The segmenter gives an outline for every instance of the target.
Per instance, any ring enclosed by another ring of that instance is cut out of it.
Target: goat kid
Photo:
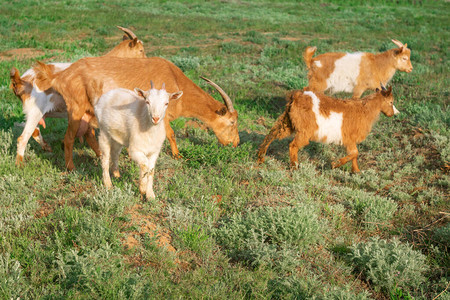
[[[37,66],[38,84],[44,90],[52,88],[59,92],[65,98],[69,119],[68,128],[64,139],[66,168],[70,170],[74,169],[72,154],[74,139],[79,129],[82,117],[86,113],[94,116],[94,107],[98,98],[103,94],[113,89],[120,88],[132,89],[136,87],[143,89],[148,89],[150,80],[154,80],[155,86],[160,87],[164,81],[168,91],[176,91],[183,90],[183,97],[176,101],[170,101],[167,112],[167,116],[164,120],[167,137],[170,143],[174,157],[179,157],[179,152],[176,144],[174,131],[170,126],[170,122],[180,117],[193,117],[199,119],[214,131],[220,143],[225,145],[232,143],[235,148],[239,142],[239,136],[237,128],[237,120],[238,114],[235,110],[229,96],[216,84],[205,78],[207,82],[217,89],[224,100],[224,105],[213,98],[194,83],[174,64],[164,59],[158,57],[137,59],[115,58],[84,58],[74,63],[64,71],[54,74],[48,66],[39,62]],[[95,118],[93,118],[91,124],[95,127]]]
[[[65,102],[61,95],[52,89],[42,91],[35,85],[36,73],[34,68],[29,69],[21,76],[18,70],[13,67],[10,73],[11,87],[15,95],[22,101],[23,109],[26,120],[23,131],[18,140],[17,146],[16,163],[19,166],[23,164],[24,154],[29,138],[33,137],[45,151],[52,151],[50,146],[44,141],[39,128],[39,124],[46,128],[45,118],[49,117],[54,118],[67,118],[67,111]],[[135,34],[129,29],[117,26],[120,29],[125,32],[122,43],[120,43],[104,56],[109,57],[123,57],[138,58],[145,57],[144,49],[142,41],[138,40]],[[97,143],[93,134],[93,129],[85,130],[86,140],[98,156],[100,151],[96,147]],[[57,73],[69,67],[72,63],[53,63],[48,65],[53,68],[53,72]],[[84,120],[88,119],[92,116],[85,115]]]
[[[263,163],[269,145],[276,139],[282,139],[289,136],[293,133],[295,134],[294,140],[290,143],[289,149],[290,161],[293,168],[298,168],[298,150],[313,141],[329,144],[343,144],[346,148],[348,155],[332,163],[332,168],[339,167],[352,160],[352,172],[356,173],[360,171],[357,162],[358,153],[357,144],[364,141],[381,112],[390,117],[399,112],[393,104],[392,87],[387,90],[382,90],[367,96],[360,100],[343,100],[330,97],[323,94],[317,94],[311,91],[293,91],[287,96],[288,103],[284,113],[279,117],[259,148],[258,153],[258,163]]]
[[[380,84],[385,87],[392,78],[397,70],[409,73],[413,68],[410,59],[411,52],[407,45],[393,39],[392,42],[400,48],[392,49],[376,54],[362,52],[352,53],[332,52],[319,55],[313,58],[317,48],[315,47],[307,47],[303,55],[305,63],[309,71],[308,76],[309,84],[306,90],[311,90],[317,92],[329,91],[333,94],[339,92],[346,92],[353,93],[353,98],[360,98],[363,93],[368,89],[374,90],[380,88]]]
[[[115,177],[120,177],[118,166],[118,159],[123,146],[128,147],[129,156],[140,166],[140,179],[139,190],[142,195],[146,195],[147,199],[155,197],[153,186],[154,168],[165,138],[165,128],[163,120],[170,101],[176,100],[182,96],[183,92],[168,93],[163,85],[162,89],[158,90],[154,88],[152,82],[150,90],[146,91],[137,88],[133,91],[121,88],[111,90],[100,97],[95,106],[95,112],[100,130],[99,140],[101,152],[101,161],[103,172],[103,182],[106,187],[112,187],[109,170],[110,166]]]

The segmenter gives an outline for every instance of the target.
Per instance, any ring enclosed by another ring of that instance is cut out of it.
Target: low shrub
[[[418,288],[426,280],[423,273],[429,269],[425,261],[426,257],[421,253],[412,249],[409,244],[404,244],[395,239],[389,242],[378,238],[374,238],[369,241],[357,244],[352,246],[349,255],[352,262],[357,269],[363,272],[367,280],[372,282],[376,288],[378,288],[387,293],[391,293],[398,294],[399,288],[408,291],[412,291]]]
[[[272,267],[284,269],[285,267],[292,268],[297,264],[296,259],[300,252],[307,248],[310,245],[321,242],[322,238],[322,234],[325,230],[325,224],[318,217],[313,207],[306,205],[299,205],[295,207],[283,207],[277,208],[269,207],[259,208],[253,211],[249,211],[246,215],[236,214],[232,216],[229,220],[224,220],[215,232],[215,236],[219,244],[226,248],[229,256],[234,259],[246,262],[253,266],[258,266],[262,265]],[[285,263],[289,260],[289,264]]]

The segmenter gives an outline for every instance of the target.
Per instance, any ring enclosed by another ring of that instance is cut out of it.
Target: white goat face
[[[165,116],[169,103],[169,101],[178,99],[182,96],[183,92],[179,91],[174,93],[169,93],[164,89],[151,89],[148,91],[143,91],[138,88],[134,89],[138,95],[144,98],[148,108],[149,116],[151,119],[153,124],[157,124],[161,122]]]

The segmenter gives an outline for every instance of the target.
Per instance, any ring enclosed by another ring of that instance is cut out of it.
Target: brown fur
[[[323,94],[315,94],[320,100],[319,111],[322,116],[327,117],[333,112],[339,113],[343,113],[342,130],[342,143],[347,149],[347,156],[332,164],[333,168],[340,166],[352,160],[352,172],[359,172],[357,161],[358,152],[357,145],[363,141],[370,132],[373,125],[381,112],[388,116],[394,115],[393,98],[390,88],[388,91],[382,91],[367,96],[360,100],[347,101],[330,97]],[[312,98],[301,91],[294,91],[287,95],[288,103],[284,112],[277,120],[259,148],[258,153],[258,162],[263,163],[269,145],[276,139],[282,139],[289,136],[294,132],[295,136],[289,147],[291,166],[298,167],[298,150],[307,145],[310,141],[323,142],[327,141],[319,140],[317,134],[318,126],[314,112],[312,110]]]
[[[144,51],[144,47],[142,41],[141,41],[136,38],[130,40],[128,39],[125,40],[115,47],[110,51],[103,56],[107,56],[114,57],[137,58],[145,58],[146,56]]]
[[[353,98],[359,98],[368,89],[374,90],[382,86],[386,86],[392,78],[397,70],[407,72],[411,72],[413,68],[410,59],[410,49],[407,48],[407,44],[404,45],[397,41],[393,40],[396,45],[402,45],[401,47],[388,50],[378,54],[366,53],[362,56],[356,85],[353,90]],[[339,52],[330,52],[319,55],[313,58],[317,47],[307,47],[303,54],[304,61],[309,71],[308,76],[309,83],[306,89],[317,92],[323,92],[328,89],[326,81],[335,70],[335,64],[336,60],[343,57],[347,53]],[[321,68],[313,63],[320,60]]]
[[[141,58],[146,58],[142,41],[138,40],[132,31],[126,28],[120,27],[118,28],[125,32],[124,40],[117,45],[109,52],[104,55],[104,57],[118,57]],[[36,77],[31,75],[21,78],[19,71],[13,67],[10,74],[11,83],[10,87],[18,98],[21,100],[23,105],[28,100],[33,89],[33,84]],[[83,125],[76,135],[80,137],[84,135],[88,143],[99,157],[100,154],[99,148],[95,138],[94,131],[88,125],[88,123],[83,121]],[[53,111],[46,113],[40,123],[45,124],[43,120],[47,117],[66,118],[66,105],[55,107]],[[32,135],[33,138],[40,143],[43,149],[47,151],[51,151],[50,147],[40,135]],[[50,101],[56,102],[57,100],[61,100],[61,95],[51,89],[45,90],[46,94],[54,93]],[[50,71],[54,73],[54,66],[49,65]],[[23,157],[18,157],[16,161],[23,162]],[[90,119],[92,116],[87,115],[82,119]],[[37,125],[36,130],[39,132],[38,124]]]
[[[224,110],[225,105],[217,101],[186,77],[180,69],[165,59],[155,57],[151,58],[130,59],[122,58],[100,58],[81,59],[62,72],[54,74],[48,66],[40,63],[36,66],[38,80],[37,84],[42,90],[52,87],[60,93],[66,101],[69,117],[69,124],[65,139],[65,149],[66,165],[68,169],[73,169],[72,154],[73,140],[81,119],[84,113],[94,114],[93,107],[100,96],[107,91],[117,88],[133,89],[137,87],[146,90],[150,89],[150,79],[154,82],[155,88],[160,88],[164,82],[167,92],[183,91],[183,96],[178,100],[170,102],[165,119],[166,134],[171,145],[173,155],[178,157],[179,153],[176,144],[174,132],[170,126],[170,121],[174,120],[181,116],[198,118],[214,131],[222,145],[231,143],[236,147],[239,141],[237,127],[237,111]]]

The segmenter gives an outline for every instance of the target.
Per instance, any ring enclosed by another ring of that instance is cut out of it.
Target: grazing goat
[[[397,70],[403,71],[409,73],[413,68],[410,59],[411,50],[407,48],[407,44],[403,44],[395,39],[391,41],[400,48],[392,49],[376,54],[362,52],[352,53],[332,52],[326,53],[313,57],[317,47],[308,47],[303,54],[304,61],[309,71],[308,74],[309,86],[305,89],[317,92],[323,92],[328,90],[333,94],[337,92],[353,92],[353,98],[359,98],[368,88],[373,90],[380,88],[380,84],[385,87]]]
[[[101,159],[103,174],[103,182],[106,187],[112,187],[109,170],[111,164],[114,177],[119,177],[118,164],[118,159],[123,146],[128,147],[129,156],[140,166],[140,180],[139,189],[141,194],[145,194],[147,198],[155,198],[153,187],[154,168],[165,138],[165,127],[163,121],[169,102],[181,98],[183,91],[168,94],[163,85],[161,90],[156,90],[151,82],[151,89],[146,92],[136,87],[134,91],[121,88],[111,90],[100,97],[95,106],[95,112],[100,130],[99,143],[102,154]]]
[[[21,77],[18,70],[13,67],[10,73],[11,87],[16,96],[21,99],[26,120],[23,132],[18,139],[16,161],[16,165],[22,165],[24,154],[28,141],[31,136],[38,142],[45,151],[51,151],[51,147],[44,141],[39,128],[39,124],[46,128],[45,117],[62,118],[67,118],[67,114],[66,105],[61,95],[53,90],[41,91],[35,84],[36,74],[34,68],[28,69]],[[145,57],[144,49],[142,43],[131,30],[118,26],[117,27],[125,32],[124,40],[108,53],[104,56],[111,57],[125,57],[136,58]],[[92,130],[86,130],[86,139],[88,143],[93,148],[98,156],[100,151],[96,148],[96,142]],[[69,67],[72,63],[53,63],[49,65],[54,67],[53,72],[57,73]]]
[[[287,137],[293,133],[295,134],[294,140],[290,143],[289,151],[291,167],[298,168],[298,150],[313,141],[325,143],[343,144],[346,148],[348,155],[332,164],[332,168],[339,167],[352,160],[352,172],[359,172],[357,161],[358,153],[357,145],[363,141],[370,132],[381,111],[389,117],[399,113],[393,104],[392,88],[387,89],[367,96],[360,100],[343,100],[330,97],[323,94],[316,94],[310,91],[293,91],[287,97],[289,101],[283,114],[279,117],[259,148],[258,155],[258,163],[262,163],[268,148],[273,140]]]
[[[179,68],[169,61],[158,57],[137,59],[117,58],[84,58],[74,63],[64,71],[54,74],[49,66],[38,62],[37,68],[38,86],[45,90],[51,88],[59,92],[65,98],[69,119],[68,128],[64,139],[66,167],[69,171],[73,169],[72,151],[75,135],[79,128],[83,114],[94,115],[94,107],[97,100],[101,95],[113,89],[120,88],[132,89],[137,87],[145,90],[149,88],[149,83],[152,79],[156,87],[160,87],[164,81],[168,91],[176,91],[183,90],[183,97],[176,101],[170,101],[167,112],[167,116],[164,120],[167,136],[171,146],[173,156],[179,156],[179,152],[176,144],[174,131],[170,126],[170,122],[182,116],[198,118],[214,131],[220,143],[226,145],[231,143],[236,147],[239,142],[239,136],[237,128],[237,121],[238,115],[234,108],[231,100],[221,88],[210,80],[203,78],[218,90],[224,100],[225,105],[216,100],[191,81]],[[95,117],[90,122],[95,127]]]

